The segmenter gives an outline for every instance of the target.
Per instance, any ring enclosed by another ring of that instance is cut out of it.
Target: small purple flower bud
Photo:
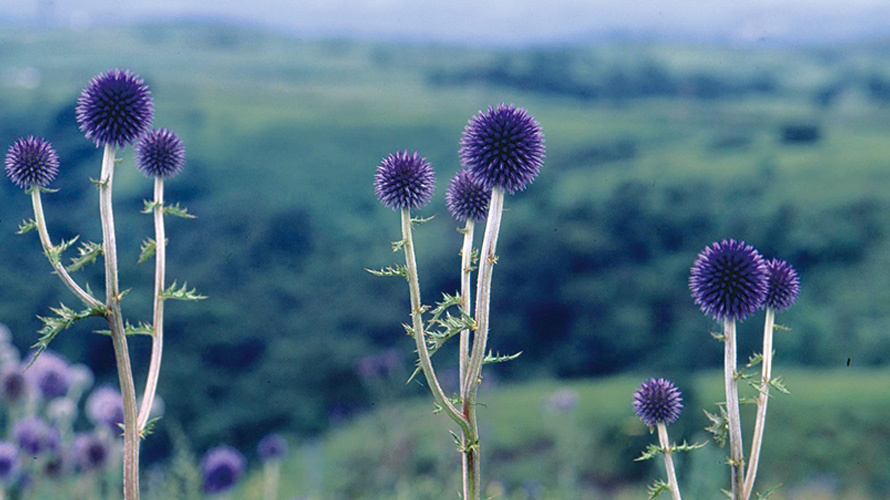
[[[19,457],[18,450],[15,444],[4,441],[0,441],[0,485],[8,484],[16,479],[19,471]]]
[[[76,118],[81,130],[87,138],[92,140],[97,147],[116,144],[120,149],[133,142],[150,128],[154,116],[153,101],[149,90],[143,79],[131,72],[114,69],[98,75],[91,80],[78,98],[76,110]]]
[[[259,459],[264,462],[269,461],[280,460],[287,454],[288,448],[288,442],[280,435],[275,433],[271,433],[262,438],[258,444],[257,451]]]
[[[413,210],[425,205],[431,198],[435,188],[435,174],[427,159],[420,157],[417,152],[411,153],[407,150],[396,152],[383,159],[376,171],[374,184],[375,192],[382,204],[394,210],[408,209]]]
[[[39,389],[44,399],[48,400],[54,398],[66,395],[70,387],[72,380],[69,363],[63,358],[52,351],[44,350],[25,371],[25,376],[30,380],[33,385]]]
[[[57,429],[51,427],[38,417],[26,417],[16,423],[13,429],[13,436],[14,440],[22,451],[31,456],[37,456],[45,452],[58,451],[60,443],[60,435]]]
[[[147,177],[169,178],[178,174],[183,168],[185,161],[185,148],[179,137],[168,129],[160,128],[151,131],[140,138],[135,147],[135,160],[137,168]]]
[[[502,103],[495,107],[489,107],[487,112],[480,111],[468,123],[461,138],[459,154],[463,165],[470,169],[473,176],[484,188],[489,189],[499,186],[511,194],[523,190],[535,179],[543,165],[545,153],[544,137],[539,123],[524,109]]]
[[[635,412],[646,425],[653,427],[659,422],[670,424],[676,421],[679,417],[683,406],[683,402],[680,391],[671,381],[661,378],[650,378],[642,383],[640,388],[635,391],[633,405]]]
[[[203,489],[205,493],[219,493],[229,490],[237,483],[245,471],[246,467],[246,461],[243,455],[235,449],[228,446],[219,446],[206,451],[200,466],[203,478]]]
[[[445,200],[446,206],[453,218],[461,222],[469,220],[476,222],[484,221],[488,211],[491,195],[491,190],[485,188],[475,180],[468,169],[464,169],[457,172],[446,190]]]
[[[87,416],[94,425],[98,427],[105,427],[116,433],[120,432],[120,426],[124,421],[124,408],[122,396],[117,390],[107,386],[101,386],[94,390],[90,395],[87,400],[85,409]]]
[[[718,321],[726,319],[742,320],[760,308],[766,298],[768,272],[764,261],[759,252],[743,241],[730,239],[714,243],[699,254],[691,269],[689,284],[694,301],[704,313]]]
[[[59,158],[51,144],[42,138],[33,136],[29,136],[17,140],[8,150],[5,160],[5,168],[7,175],[14,184],[27,190],[34,186],[41,187],[47,186],[57,175],[59,166]]]
[[[111,451],[109,443],[99,435],[95,433],[83,433],[76,436],[73,445],[73,454],[76,465],[83,471],[90,471],[102,469],[108,464]]]
[[[768,270],[768,287],[764,307],[770,308],[776,312],[781,312],[786,310],[793,306],[799,296],[800,290],[800,281],[797,271],[789,264],[783,260],[773,258],[765,263]]]

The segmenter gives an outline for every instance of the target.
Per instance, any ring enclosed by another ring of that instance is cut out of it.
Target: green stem
[[[140,432],[144,430],[148,422],[156,393],[159,377],[163,345],[163,309],[164,301],[162,297],[165,284],[165,254],[166,242],[163,205],[164,201],[164,181],[162,177],[156,177],[154,181],[154,196],[153,213],[155,232],[155,279],[153,309],[152,347],[149,370],[138,416],[138,428]]]
[[[277,500],[278,487],[280,476],[280,461],[276,460],[272,460],[265,463],[263,467],[264,471],[264,500]]]
[[[734,318],[725,318],[724,323],[725,357],[724,362],[726,399],[730,445],[731,489],[731,500],[741,500],[741,489],[743,485],[743,472],[744,468],[743,447],[738,391],[736,323]]]
[[[666,425],[662,422],[657,422],[657,428],[660,446],[663,450],[668,485],[672,495],[673,500],[681,500],[681,498],[674,465],[672,457],[672,449],[669,440]]]
[[[472,252],[475,225],[473,219],[468,219],[463,232],[464,236],[461,252],[461,311],[468,316],[472,317],[471,302]],[[463,329],[460,334],[459,357],[459,381],[461,381],[461,390],[460,398],[462,402],[466,400],[466,393],[464,392],[467,388],[462,382],[465,379],[470,348],[470,329]],[[462,453],[462,468],[463,498],[467,500],[470,496],[470,470],[467,453]],[[465,433],[462,437],[462,447],[465,451],[470,445],[468,437]]]
[[[747,468],[743,491],[743,500],[748,500],[751,496],[756,478],[764,431],[769,395],[769,384],[771,379],[773,352],[773,336],[775,313],[773,309],[766,308],[762,360],[762,372],[760,388],[757,403],[757,412],[754,431],[751,444],[750,461]]]
[[[412,324],[416,346],[421,367],[437,405],[441,408],[461,427],[462,431],[467,432],[469,428],[465,417],[459,413],[445,395],[434,372],[425,338],[422,314],[422,304],[420,298],[420,292],[416,260],[413,244],[412,225],[409,209],[402,209],[401,214],[401,225],[408,277],[410,296]]]
[[[31,189],[31,196],[33,209],[35,216],[35,223],[44,252],[49,257],[51,252],[54,248],[48,233],[40,192],[40,188],[36,187]],[[70,275],[62,264],[50,258],[50,262],[53,267],[55,272],[60,278],[69,290],[73,293],[83,302],[92,309],[104,310],[104,305],[80,287]]]
[[[481,470],[479,456],[478,426],[476,412],[476,401],[478,388],[481,381],[481,372],[486,350],[489,325],[490,297],[493,267],[496,262],[496,249],[504,202],[504,190],[500,187],[495,187],[492,192],[480,256],[474,317],[476,326],[472,349],[465,377],[461,382],[462,386],[461,392],[467,396],[463,399],[463,412],[469,424],[468,442],[472,444],[466,450],[470,479],[471,496],[464,500],[479,500],[481,492]]]
[[[121,295],[118,286],[118,271],[115,232],[112,204],[112,189],[115,157],[113,145],[105,145],[99,187],[100,214],[102,227],[106,282],[106,305],[108,312],[106,316],[111,334],[124,407],[124,445],[123,468],[123,488],[125,500],[139,500],[139,435],[137,425],[137,413],[135,389],[120,305]]]

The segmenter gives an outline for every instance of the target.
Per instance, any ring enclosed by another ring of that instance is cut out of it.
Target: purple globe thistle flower
[[[27,379],[21,372],[21,368],[17,365],[7,366],[0,372],[0,396],[8,403],[12,404],[22,400],[29,389],[29,384]]]
[[[169,178],[178,174],[183,168],[185,161],[185,148],[179,137],[168,129],[161,128],[152,130],[140,138],[135,147],[135,159],[137,168],[147,177],[154,177]]]
[[[74,462],[80,470],[87,471],[99,470],[103,468],[108,464],[111,451],[109,442],[96,433],[83,433],[76,436],[72,446],[73,456]]]
[[[281,460],[288,453],[288,444],[284,437],[276,433],[271,433],[262,438],[257,447],[257,453],[260,460],[264,462],[269,461]]]
[[[768,286],[764,306],[777,312],[781,312],[790,308],[796,301],[800,292],[800,280],[798,274],[794,268],[784,260],[774,258],[766,262],[766,266],[768,271]]]
[[[19,469],[19,457],[18,450],[15,444],[4,441],[0,441],[0,485],[9,483],[16,479]]]
[[[658,423],[671,424],[679,418],[683,406],[683,402],[680,391],[671,381],[661,378],[650,378],[642,383],[640,388],[635,391],[633,405],[635,413],[647,426],[654,427]]]
[[[407,209],[411,210],[419,208],[429,201],[435,189],[435,174],[427,159],[420,157],[417,152],[412,153],[407,150],[403,150],[390,155],[382,160],[376,171],[374,183],[375,192],[382,204],[395,210]]]
[[[714,243],[699,254],[691,269],[689,285],[695,302],[705,314],[719,321],[726,319],[742,320],[760,308],[766,298],[768,273],[764,260],[756,249],[742,241],[730,239]]]
[[[13,438],[21,450],[30,455],[35,457],[45,452],[49,452],[58,451],[60,443],[60,435],[58,430],[50,426],[39,417],[26,417],[16,423],[13,429]]]
[[[29,136],[18,140],[9,147],[5,160],[5,170],[7,175],[14,184],[27,190],[35,186],[40,187],[45,187],[57,176],[59,165],[59,158],[51,144],[42,138],[34,136]]]
[[[122,396],[120,392],[108,386],[101,386],[93,391],[87,399],[85,410],[88,418],[95,425],[99,427],[105,427],[115,432],[120,431],[120,426],[124,421],[124,408]]]
[[[154,116],[153,101],[149,90],[143,79],[131,72],[114,69],[98,75],[91,80],[78,98],[76,110],[76,119],[88,139],[92,139],[96,146],[116,145],[121,148],[134,141],[149,129]]]
[[[502,103],[495,107],[489,106],[488,111],[477,113],[469,122],[460,141],[459,154],[463,165],[469,168],[472,174],[485,189],[491,189],[496,186],[502,187],[511,194],[526,188],[540,172],[545,154],[544,137],[539,123],[524,109]]]
[[[246,469],[246,461],[243,455],[235,449],[228,446],[218,446],[207,451],[201,462],[201,470],[203,478],[203,489],[205,493],[220,493],[228,490],[236,484]]]
[[[63,358],[52,351],[46,350],[41,353],[25,371],[25,376],[30,380],[33,385],[39,389],[44,398],[48,400],[54,398],[66,395],[70,387],[72,379],[69,363]]]
[[[491,196],[491,190],[485,188],[477,181],[473,177],[468,169],[461,169],[453,178],[446,191],[445,199],[447,208],[452,216],[461,223],[470,220],[476,222],[483,221],[486,217]]]

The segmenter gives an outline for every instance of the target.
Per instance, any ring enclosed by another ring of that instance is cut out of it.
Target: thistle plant
[[[652,458],[659,453],[663,454],[667,479],[667,483],[657,482],[650,490],[650,499],[665,489],[671,492],[673,500],[681,500],[672,454],[676,451],[692,449],[700,445],[696,445],[691,447],[685,444],[678,448],[670,443],[666,426],[675,422],[680,416],[683,406],[682,396],[679,390],[671,381],[661,378],[651,378],[643,382],[640,388],[635,391],[633,399],[634,413],[651,429],[656,427],[659,439],[659,447],[652,446],[637,460],[643,460]]]
[[[280,477],[281,463],[288,451],[288,445],[286,440],[280,434],[272,433],[263,437],[257,445],[257,455],[262,463],[264,479],[264,500],[277,500],[278,496],[278,489]]]
[[[240,452],[229,446],[221,445],[207,451],[202,459],[200,466],[203,479],[203,492],[213,495],[226,495],[237,484],[245,472],[247,463],[245,458]]]
[[[460,141],[459,157],[465,170],[458,173],[447,190],[446,201],[449,210],[463,226],[464,241],[461,250],[461,290],[458,296],[448,296],[432,310],[422,305],[412,232],[413,225],[423,221],[411,217],[411,211],[421,207],[431,198],[436,178],[429,164],[416,153],[401,151],[383,159],[375,175],[375,191],[382,204],[401,213],[402,239],[392,245],[395,250],[404,250],[406,265],[373,272],[379,275],[404,276],[409,282],[412,324],[406,329],[414,337],[419,359],[418,370],[423,372],[438,409],[448,415],[460,428],[461,434],[457,438],[462,456],[462,498],[476,500],[481,496],[481,471],[479,459],[479,434],[476,413],[478,391],[483,363],[509,360],[516,356],[492,356],[487,350],[492,272],[497,259],[496,250],[506,192],[512,194],[526,188],[538,174],[543,163],[545,149],[540,124],[525,110],[512,105],[500,104],[479,113],[469,120]],[[459,357],[460,392],[451,400],[442,390],[429,357],[454,335],[460,336]],[[475,221],[487,220],[479,257],[474,308],[470,306],[473,265],[472,244]],[[459,305],[460,317],[454,317],[444,312],[453,305]],[[439,329],[427,330],[422,315],[429,311],[432,317],[428,323]]]
[[[63,305],[53,310],[56,316],[41,318],[44,323],[33,363],[36,367],[46,355],[44,351],[55,336],[78,320],[94,316],[104,317],[108,325],[107,333],[112,340],[122,400],[123,453],[123,487],[125,500],[137,500],[139,496],[139,440],[149,428],[149,414],[156,392],[163,341],[163,301],[167,299],[198,300],[204,298],[186,288],[164,287],[165,249],[164,213],[190,217],[184,209],[164,206],[163,181],[179,172],[184,164],[184,148],[176,135],[165,129],[151,130],[154,113],[152,96],[144,80],[131,72],[115,69],[97,75],[86,86],[77,101],[76,120],[85,137],[103,150],[100,174],[97,180],[102,243],[84,242],[69,265],[62,265],[62,254],[75,243],[77,238],[54,245],[47,230],[41,197],[41,192],[52,192],[47,187],[59,171],[59,157],[47,140],[32,136],[20,139],[9,148],[5,163],[6,172],[14,184],[23,188],[31,197],[35,217],[21,226],[20,234],[36,228],[44,252],[55,272],[71,292],[83,303],[84,309],[76,310]],[[125,292],[119,286],[117,248],[112,199],[114,172],[118,162],[117,151],[135,143],[137,167],[147,176],[154,178],[154,200],[146,205],[146,211],[154,215],[155,237],[144,244],[140,261],[155,256],[154,314],[151,323],[138,323],[138,327],[125,322],[120,308]],[[127,337],[132,334],[145,334],[152,337],[152,352],[142,407],[138,408]],[[104,262],[105,300],[97,299],[88,285],[80,286],[71,274],[94,261],[101,255]]]

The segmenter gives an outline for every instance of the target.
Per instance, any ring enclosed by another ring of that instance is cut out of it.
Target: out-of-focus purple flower
[[[488,211],[491,195],[491,190],[485,188],[475,180],[468,169],[462,169],[452,178],[445,195],[446,206],[453,218],[461,222],[469,220],[476,222],[484,221]]]
[[[75,402],[66,397],[59,397],[50,401],[47,406],[47,416],[51,421],[56,423],[67,422],[73,422],[77,415],[77,406]]]
[[[246,461],[243,455],[235,449],[228,446],[219,446],[206,451],[200,466],[203,478],[203,489],[205,493],[220,493],[226,491],[235,486],[245,471],[246,467]]]
[[[78,98],[76,110],[76,118],[81,130],[87,138],[92,140],[97,147],[116,144],[120,149],[133,142],[150,128],[154,116],[153,101],[147,85],[139,76],[127,70],[114,69],[100,74],[91,80]]]
[[[23,452],[31,456],[37,456],[45,452],[54,452],[59,450],[60,442],[60,435],[57,429],[48,425],[45,421],[38,417],[26,417],[16,423],[13,429],[13,438]]]
[[[690,289],[695,302],[705,314],[720,322],[725,319],[742,320],[759,309],[766,297],[768,272],[763,259],[758,251],[743,241],[729,239],[709,245],[699,254],[692,267],[689,282]]]
[[[64,455],[60,453],[54,453],[47,457],[43,465],[43,473],[45,477],[57,480],[62,478],[67,473],[69,469],[67,461]]]
[[[430,199],[435,189],[435,174],[429,163],[416,152],[412,153],[405,150],[396,152],[383,159],[376,172],[374,184],[375,192],[382,204],[394,210],[400,210],[404,209],[413,210],[425,205]]]
[[[579,400],[579,395],[574,389],[568,388],[564,388],[556,391],[546,400],[546,406],[548,410],[558,413],[569,413],[577,408]]]
[[[677,387],[669,380],[662,378],[650,378],[642,383],[640,388],[635,391],[633,398],[633,405],[635,412],[646,425],[653,427],[660,422],[667,424],[671,424],[679,418],[683,406],[683,402],[681,394]]]
[[[153,130],[140,138],[135,147],[135,160],[137,168],[147,177],[171,178],[182,170],[185,162],[185,148],[180,138],[174,133],[167,129],[162,128]]]
[[[29,136],[18,140],[9,147],[5,160],[5,170],[7,175],[14,184],[27,190],[34,186],[45,187],[57,176],[59,165],[59,158],[51,144],[42,138],[33,136]]]
[[[0,441],[0,485],[8,484],[16,479],[19,471],[19,458],[18,449],[16,445],[12,443],[4,441]]]
[[[797,272],[790,264],[783,260],[774,258],[766,262],[766,266],[768,271],[768,287],[764,306],[777,312],[781,312],[786,310],[793,306],[799,296],[800,290],[800,280]]]
[[[0,397],[9,404],[13,404],[23,399],[26,395],[29,389],[29,383],[25,376],[21,372],[22,367],[15,364],[4,366],[0,374]]]
[[[75,463],[80,470],[89,471],[98,470],[103,468],[108,464],[111,451],[109,442],[97,433],[83,433],[77,435],[73,443],[73,455]]]
[[[101,386],[94,390],[87,399],[86,406],[86,413],[91,422],[98,427],[105,427],[115,432],[120,432],[120,426],[124,421],[124,408],[122,396],[119,391],[108,386]]]
[[[469,169],[473,176],[486,189],[501,187],[511,194],[523,190],[535,179],[543,165],[545,153],[544,137],[540,125],[527,110],[502,103],[494,107],[489,106],[486,112],[481,111],[469,120],[461,139],[459,154],[463,165]]]
[[[44,350],[25,371],[25,376],[30,380],[33,385],[39,389],[43,397],[47,400],[58,397],[65,396],[67,393],[72,381],[69,363],[63,358],[52,351]]]
[[[288,453],[288,443],[284,437],[276,433],[270,433],[261,439],[257,447],[257,453],[260,460],[264,462],[269,461],[281,460]]]
[[[77,364],[70,367],[72,386],[77,387],[79,395],[81,394],[92,386],[95,379],[92,370],[84,364]]]

